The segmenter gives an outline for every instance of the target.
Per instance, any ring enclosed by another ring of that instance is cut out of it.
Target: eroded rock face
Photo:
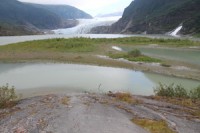
[[[199,11],[200,7],[200,1],[198,0],[172,0],[174,1],[162,0],[158,1],[152,0],[135,0],[126,8],[122,17],[119,21],[111,26],[109,31],[112,33],[144,33],[144,32],[148,34],[162,34],[171,31],[177,27],[181,24],[183,25],[183,29],[181,30],[181,34],[183,34],[200,33],[200,15]]]
[[[32,132],[36,133],[41,132],[55,132],[60,133],[64,132],[71,133],[100,133],[104,132],[109,133],[144,133],[148,132],[141,127],[131,122],[132,119],[136,119],[140,118],[144,119],[160,121],[165,121],[171,129],[179,133],[199,133],[200,128],[199,125],[199,117],[193,116],[191,112],[199,110],[199,107],[193,108],[189,107],[185,107],[165,102],[165,100],[159,100],[152,97],[147,97],[128,95],[122,93],[114,93],[110,92],[106,95],[102,94],[80,93],[56,94],[52,94],[44,96],[40,96],[29,98],[22,100],[14,107],[7,109],[0,109],[0,133],[8,133],[19,132],[21,133]],[[128,96],[128,100],[123,101],[123,96],[127,97]]]

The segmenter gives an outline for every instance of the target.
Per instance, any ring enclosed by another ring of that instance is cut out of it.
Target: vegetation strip
[[[194,99],[199,99],[200,101],[200,86],[197,87],[193,89],[189,92],[187,92],[185,88],[183,86],[179,85],[173,85],[175,84],[167,85],[159,83],[159,87],[158,85],[154,90],[155,94],[158,96],[168,97],[183,98],[188,98],[192,99],[196,100]]]
[[[154,58],[143,55],[138,49],[135,49],[127,53],[118,53],[114,54],[110,53],[109,56],[110,57],[116,59],[122,58],[126,59],[130,61],[139,62],[151,62],[149,63],[154,62],[161,62],[161,60]]]
[[[152,133],[176,133],[170,129],[165,121],[159,121],[147,119],[132,119],[132,122],[142,127],[148,131]]]

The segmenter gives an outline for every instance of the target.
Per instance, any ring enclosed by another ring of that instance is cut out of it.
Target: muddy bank
[[[127,68],[133,70],[148,72],[172,76],[184,78],[198,80],[200,81],[200,69],[196,67],[187,66],[187,65],[179,63],[171,63],[170,61],[170,67],[166,67],[161,65],[163,64],[155,63],[134,62],[133,62],[121,59],[113,59],[109,58],[103,54],[89,54],[61,53],[32,53],[31,52],[27,53],[14,54],[6,53],[0,53],[0,58],[1,62],[8,62],[14,63],[25,62],[52,62],[56,63],[83,64],[91,65],[104,66],[120,68]]]
[[[199,80],[200,82],[200,69],[196,67],[192,66],[192,67],[182,63],[178,62],[178,63],[176,62],[168,61],[170,65],[169,66],[165,66],[165,63],[164,65],[160,63],[153,63],[137,62],[129,61],[125,59],[121,58],[122,59],[114,59],[107,57],[109,56],[100,55],[96,55],[96,57],[101,59],[102,60],[107,61],[110,66],[115,67],[129,68],[129,69],[142,71],[146,72],[150,72],[159,74],[171,76],[190,79],[197,80]]]
[[[132,119],[137,119],[139,118],[155,120],[161,120],[165,121],[172,130],[176,132],[183,133],[198,133],[200,130],[199,123],[200,125],[200,119],[194,116],[185,110],[198,110],[200,107],[194,108],[189,108],[176,105],[151,99],[147,97],[137,96],[133,96],[133,99],[140,102],[129,103],[117,100],[115,97],[102,94],[78,93],[70,93],[68,94],[54,94],[29,98],[21,100],[18,105],[9,109],[0,109],[0,132],[4,133],[21,132],[31,132],[38,133],[36,132],[60,133],[64,132],[75,133],[81,133],[85,132],[90,133],[100,133],[104,132],[109,133],[144,133],[148,132],[141,127],[131,122]]]

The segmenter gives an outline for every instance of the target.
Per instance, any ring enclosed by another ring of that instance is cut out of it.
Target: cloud
[[[34,3],[47,4],[64,4],[74,6],[94,16],[98,14],[110,13],[113,12],[122,10],[130,4],[132,0],[20,0],[18,1]]]

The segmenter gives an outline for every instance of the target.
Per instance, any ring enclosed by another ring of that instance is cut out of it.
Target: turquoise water
[[[56,91],[58,88],[58,91],[61,87],[63,92],[69,89],[73,91],[85,91],[98,92],[119,91],[123,91],[130,92],[134,94],[143,95],[153,95],[153,89],[157,86],[159,82],[167,84],[175,83],[176,84],[181,84],[187,88],[190,89],[198,86],[200,83],[199,81],[177,78],[155,74],[148,73],[144,73],[139,71],[134,71],[126,69],[106,67],[93,66],[85,65],[67,64],[37,63],[0,63],[0,86],[4,85],[8,82],[10,86],[15,86],[16,90],[24,92],[22,90],[40,91],[40,89],[45,88],[47,92],[48,89]]]
[[[189,49],[185,49],[179,48],[181,49],[173,48],[151,48],[145,47],[147,48],[139,48],[143,54],[145,54],[151,56],[157,57],[164,58],[168,59],[173,60],[184,62],[197,65],[200,65],[200,50]]]
[[[181,48],[174,48],[158,47],[141,46],[134,46],[136,47],[132,47],[132,49],[139,49],[142,53],[142,54],[153,57],[158,58],[172,60],[176,61],[183,62],[195,65],[199,65],[200,68],[200,50],[198,49]],[[130,51],[131,49],[127,47],[122,47],[122,49],[126,51]]]

